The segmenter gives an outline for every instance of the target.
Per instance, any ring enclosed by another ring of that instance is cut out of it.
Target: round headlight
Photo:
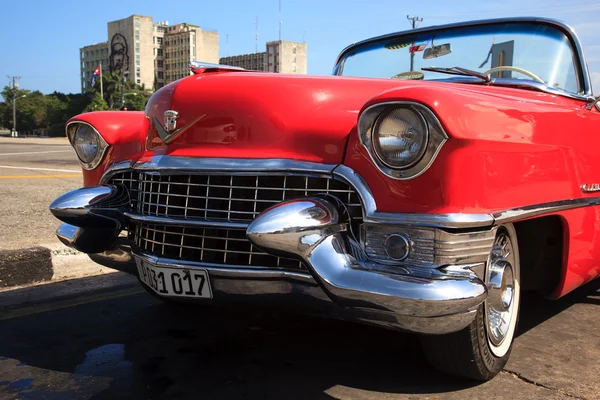
[[[409,108],[395,108],[381,114],[377,120],[373,129],[372,143],[375,153],[379,160],[390,168],[401,169],[408,168],[416,164],[423,156],[427,147],[428,135],[426,122],[423,116],[418,112]]]
[[[99,136],[93,128],[87,125],[82,124],[77,129],[74,136],[74,147],[77,154],[81,161],[85,163],[90,163],[94,161],[100,150]]]

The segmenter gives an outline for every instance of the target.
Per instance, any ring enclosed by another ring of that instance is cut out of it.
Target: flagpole
[[[100,78],[101,84],[100,82],[101,90],[101,99],[103,99],[103,88],[102,71],[102,62],[100,62]]]

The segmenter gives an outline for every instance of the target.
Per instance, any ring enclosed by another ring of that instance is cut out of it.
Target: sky
[[[202,28],[219,31],[221,56],[251,53],[255,51],[255,18],[258,17],[259,51],[265,51],[265,42],[279,39],[279,0],[225,0],[221,1],[141,0],[104,0],[100,2],[75,0],[0,0],[0,12],[5,51],[0,57],[0,87],[8,83],[7,75],[21,76],[20,88],[50,93],[55,91],[76,93],[80,91],[79,74],[79,47],[107,40],[107,22],[124,18],[134,14],[152,16],[155,22],[167,20],[171,25],[185,22],[198,25]],[[573,27],[582,40],[596,96],[600,92],[600,0],[513,0],[489,1],[455,0],[281,0],[282,39],[308,43],[308,74],[329,75],[339,52],[349,44],[369,37],[410,29],[407,15],[418,16],[424,19],[420,26],[427,26],[471,20],[515,16],[539,16],[560,19]]]

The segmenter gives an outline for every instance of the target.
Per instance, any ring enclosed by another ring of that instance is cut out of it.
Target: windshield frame
[[[498,25],[510,23],[539,23],[549,25],[559,30],[566,35],[574,51],[574,65],[578,86],[578,93],[573,93],[560,89],[551,88],[545,85],[540,84],[536,85],[539,89],[550,93],[573,98],[585,101],[589,101],[594,98],[592,92],[591,81],[581,42],[573,29],[568,25],[561,21],[547,18],[529,17],[520,17],[516,18],[504,18],[472,21],[433,26],[387,34],[367,39],[353,44],[346,47],[337,57],[333,71],[333,75],[341,75],[343,70],[343,65],[348,55],[364,45],[371,44],[381,41],[386,41],[399,36],[408,35],[412,35],[436,31],[467,27],[473,27],[489,25]]]

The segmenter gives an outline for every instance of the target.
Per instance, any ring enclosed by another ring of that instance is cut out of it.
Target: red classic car
[[[190,301],[226,304],[252,303],[294,308],[420,334],[430,363],[449,373],[481,380],[490,379],[504,367],[512,347],[522,290],[533,290],[557,299],[600,274],[600,118],[580,42],[572,29],[560,22],[537,18],[514,18],[429,27],[377,37],[350,46],[341,52],[332,76],[299,76],[245,71],[234,67],[197,63],[192,68],[194,74],[161,88],[151,97],[144,112],[96,112],[75,116],[67,123],[67,134],[83,166],[84,187],[61,196],[49,208],[63,223],[56,232],[60,240],[107,265],[136,273],[144,287],[167,302]]]

